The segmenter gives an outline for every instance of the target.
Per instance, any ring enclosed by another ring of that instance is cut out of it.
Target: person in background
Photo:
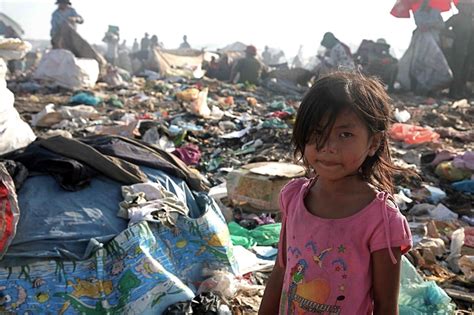
[[[385,39],[381,38],[374,42],[371,40],[363,40],[353,58],[365,74],[377,76],[387,85],[389,93],[394,91],[394,86],[398,72],[398,60],[390,54],[390,46]]]
[[[153,51],[153,50],[158,48],[162,49],[163,47],[162,43],[160,43],[158,38],[157,35],[153,35],[151,38],[150,45],[150,50]]]
[[[446,26],[454,35],[454,40],[449,60],[453,75],[453,80],[451,84],[449,93],[450,97],[457,99],[469,97],[469,94],[467,90],[467,82],[473,72],[474,64],[474,2],[472,1],[460,0],[457,6],[459,11],[460,12],[446,21]]]
[[[297,54],[293,60],[292,65],[293,68],[302,68],[303,66],[303,45],[300,45]]]
[[[133,44],[132,49],[132,53],[135,53],[139,51],[140,49],[139,44],[137,38],[135,38]]]
[[[345,70],[355,70],[355,65],[349,47],[336,38],[332,32],[325,33],[321,42],[321,45],[327,49],[326,55],[321,62],[327,67],[326,71]]]
[[[109,26],[109,28],[104,37],[102,41],[106,43],[107,45],[107,51],[105,55],[106,58],[109,63],[115,66],[117,64],[119,45],[120,38],[119,31],[117,27]]]
[[[225,81],[229,81],[232,69],[231,63],[229,59],[229,55],[225,52],[220,54],[220,57],[218,61],[218,67],[216,77],[218,80]]]
[[[126,40],[123,40],[119,47],[119,50],[123,51],[126,50],[124,51],[128,50],[127,45],[127,44]]]
[[[183,38],[183,42],[180,44],[179,49],[191,49],[191,47],[187,40],[187,35],[184,35]]]
[[[272,55],[270,51],[268,46],[266,46],[265,45],[264,50],[262,53],[262,59],[264,64],[268,66],[269,65],[271,64],[272,56]]]
[[[238,81],[240,83],[245,83],[258,84],[260,80],[261,76],[266,74],[266,70],[265,65],[256,58],[257,51],[254,45],[250,45],[246,47],[246,56],[238,61],[232,71],[231,78],[231,82],[235,81],[238,73],[240,75]]]
[[[409,60],[409,65],[410,90],[416,94],[426,96],[431,95],[435,95],[443,89],[448,87],[452,80],[452,72],[443,52],[441,45],[441,31],[445,29],[445,25],[440,10],[430,7],[430,0],[423,0],[419,9],[414,14],[414,19],[416,25],[408,51],[412,51],[413,55]],[[401,77],[405,77],[403,67],[400,66]],[[405,59],[400,61],[401,65],[406,63]]]
[[[215,56],[211,56],[211,59],[209,63],[206,62],[203,67],[204,70],[206,70],[206,76],[210,78],[217,78],[218,68],[219,70],[219,64]]]
[[[150,47],[151,41],[148,33],[145,33],[143,39],[142,37],[140,49],[143,52],[148,52],[148,51]]]
[[[60,31],[64,24],[69,24],[75,31],[77,28],[77,24],[82,24],[84,21],[82,17],[77,13],[75,9],[71,7],[71,2],[68,0],[57,0],[56,3],[59,7],[52,13],[51,28],[51,32],[50,32],[53,49],[58,48],[57,41],[55,37],[60,33]]]
[[[427,32],[431,33],[435,40],[438,45],[440,45],[440,33],[445,27],[443,19],[439,10],[429,7],[429,0],[424,0],[420,7],[414,14],[414,18],[417,29],[415,30],[422,32]]]

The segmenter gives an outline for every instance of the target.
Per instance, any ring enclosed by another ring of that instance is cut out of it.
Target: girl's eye
[[[353,134],[349,132],[344,132],[340,134],[340,137],[343,138],[349,138],[353,136]]]

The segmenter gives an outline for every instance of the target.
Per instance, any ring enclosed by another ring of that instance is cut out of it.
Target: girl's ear
[[[378,132],[372,136],[370,140],[370,144],[368,152],[368,156],[373,157],[375,154],[379,149],[380,148],[383,135],[383,132]]]

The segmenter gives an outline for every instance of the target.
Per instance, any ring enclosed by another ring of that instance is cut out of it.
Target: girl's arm
[[[267,283],[262,301],[259,310],[259,315],[274,315],[279,313],[280,300],[280,296],[282,291],[284,276],[284,270],[277,261],[275,264],[274,268]]]
[[[373,287],[374,309],[374,315],[384,314],[385,315],[398,315],[398,299],[400,279],[401,257],[401,249],[393,247],[392,250],[397,261],[394,265],[390,257],[388,249],[384,249],[373,252],[371,256],[373,267]]]

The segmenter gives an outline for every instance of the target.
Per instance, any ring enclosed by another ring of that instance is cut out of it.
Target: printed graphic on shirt
[[[323,248],[319,248],[315,242],[311,240],[305,244],[303,253],[299,248],[288,247],[287,251],[288,257],[295,258],[289,261],[297,261],[290,270],[289,274],[289,278],[283,291],[280,302],[280,314],[296,315],[303,314],[341,314],[341,303],[346,299],[345,293],[348,279],[348,267],[344,257],[346,250],[346,246],[342,244],[334,247]],[[308,257],[312,259],[304,259]]]

